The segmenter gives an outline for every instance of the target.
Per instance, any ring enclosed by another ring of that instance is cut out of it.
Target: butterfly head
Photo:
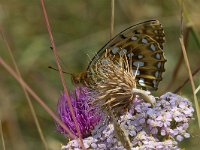
[[[73,74],[71,78],[72,78],[72,80],[75,85],[79,85],[85,83],[86,81],[87,73],[85,72],[84,72],[77,74]]]

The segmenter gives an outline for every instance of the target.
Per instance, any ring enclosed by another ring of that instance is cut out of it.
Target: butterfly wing
[[[158,84],[162,79],[162,72],[165,72],[164,66],[165,60],[162,48],[163,48],[163,44],[165,40],[165,35],[162,26],[158,20],[148,20],[150,21],[143,22],[130,27],[126,29],[117,35],[111,40],[101,49],[97,53],[88,66],[88,70],[94,67],[96,63],[100,61],[104,57],[106,52],[107,57],[112,58],[113,61],[117,63],[120,59],[120,57],[123,53],[126,56],[129,63],[133,72],[136,72],[138,66],[139,68],[136,78],[137,86],[143,89],[147,89],[156,90],[158,86]]]

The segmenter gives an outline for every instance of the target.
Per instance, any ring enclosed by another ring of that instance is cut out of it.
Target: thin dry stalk
[[[190,67],[190,65],[187,54],[184,44],[183,37],[181,36],[179,40],[180,40],[180,42],[184,58],[185,62],[188,72],[192,88],[194,98],[195,106],[196,109],[198,122],[199,128],[200,130],[200,115],[199,106],[197,98],[197,95],[195,93],[195,86],[192,74]]]
[[[114,12],[115,4],[115,0],[111,0],[111,15],[110,28],[110,40],[113,36],[114,30]]]
[[[183,5],[183,0],[177,0],[178,3],[181,8],[182,6],[183,12],[183,14],[187,22],[187,23],[192,24],[191,29],[192,33],[194,36],[195,40],[199,47],[200,47],[200,37],[196,28],[194,25],[193,21],[190,16],[189,12],[186,6],[187,5]]]
[[[66,126],[56,115],[43,101],[27,84],[23,79],[19,77],[11,67],[0,57],[0,65],[2,65],[10,74],[11,75],[21,84],[19,85],[22,85],[29,93],[40,105],[57,123],[65,130],[66,130],[70,138],[71,137],[73,139],[77,139],[77,135],[76,137]]]
[[[5,142],[3,132],[1,119],[0,121],[0,131],[2,143],[3,150],[6,150],[5,146]]]
[[[45,6],[44,1],[45,0],[41,0],[41,4],[45,20],[46,25],[50,38],[50,39],[52,46],[54,55],[56,62],[60,75],[61,79],[64,89],[64,91],[67,97],[68,97],[67,99],[68,105],[70,109],[70,111],[72,115],[73,120],[75,124],[76,129],[79,137],[79,141],[80,145],[82,148],[82,149],[86,149],[85,148],[83,144],[82,136],[77,122],[74,112],[70,99],[67,87],[66,88],[64,76],[62,72],[62,69],[60,65],[58,56],[54,40],[53,35],[51,31],[51,27],[49,22],[48,17]]]
[[[196,95],[198,93],[200,89],[200,85],[196,88],[195,93]]]
[[[185,32],[184,29],[183,23],[184,9],[184,1],[182,0],[180,2],[181,11],[180,14],[181,18],[180,16],[180,34],[185,36],[183,36],[184,38],[184,44],[187,49],[187,47],[189,38],[189,34],[191,30],[191,27],[190,26],[186,27]],[[168,85],[165,91],[169,91],[169,89],[173,86],[173,82],[174,84],[178,75],[179,70],[180,70],[183,60],[183,53],[181,52],[179,56],[179,59],[173,71],[171,80]]]
[[[30,98],[25,88],[22,86],[23,91],[27,100],[32,115],[38,131],[39,135],[44,146],[45,150],[48,150],[47,142],[46,141],[42,130],[38,119],[34,108]],[[0,27],[0,32],[2,36],[3,39],[8,51],[13,63],[18,76],[21,78],[22,78],[21,74],[17,65],[14,57],[10,46],[2,30],[1,29]]]
[[[173,82],[174,84],[177,78],[178,74],[178,73],[181,67],[183,60],[183,56],[182,51],[179,56],[178,62],[177,63],[173,71],[171,80],[168,85],[166,89],[165,90],[165,91],[169,91],[169,89],[173,86]],[[184,34],[184,42],[186,49],[188,45],[189,36],[190,30],[191,32],[191,27],[187,26],[189,27],[186,27]]]
[[[189,77],[183,82],[183,84],[179,86],[175,91],[174,89],[174,93],[178,93],[188,82],[190,80]],[[194,76],[200,71],[200,67],[199,67],[194,71],[192,72],[192,76]]]
[[[112,118],[112,120],[114,128],[114,132],[117,138],[121,143],[124,147],[125,148],[128,150],[131,150],[132,146],[131,141],[130,143],[130,139],[126,131],[118,122],[113,113],[110,107],[109,106],[109,111],[110,115]]]

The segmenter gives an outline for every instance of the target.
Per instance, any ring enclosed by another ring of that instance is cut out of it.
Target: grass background
[[[48,69],[48,65],[56,66],[47,30],[45,24],[40,1],[20,0],[0,0],[0,25],[7,37],[20,70],[24,79],[31,87],[45,102],[52,110],[56,111],[56,105],[60,94],[63,89],[58,72]],[[71,73],[78,73],[86,69],[89,62],[89,57],[93,57],[98,50],[110,39],[110,16],[111,8],[109,0],[78,0],[74,1],[70,0],[60,1],[46,0],[46,7],[53,33],[59,55],[63,62],[62,65],[64,70]],[[159,95],[163,93],[171,80],[174,69],[182,52],[179,41],[180,31],[180,16],[181,8],[178,2],[174,0],[142,0],[138,1],[134,0],[115,0],[115,24],[114,33],[116,34],[122,30],[136,23],[150,19],[158,19],[164,27],[166,38],[166,43],[164,46],[165,55],[167,60],[165,67],[166,70],[163,76],[163,81],[160,83],[159,88],[155,95]],[[44,149],[40,139],[23,91],[17,82],[6,72],[4,68],[0,67],[0,114],[6,147],[7,150]],[[55,150],[60,148],[61,143],[65,144],[67,141],[63,136],[56,132],[53,119],[44,111],[40,105],[33,100],[34,107],[49,147],[49,149]],[[200,12],[199,8],[200,4],[199,0],[185,1],[185,7],[184,11],[187,11],[189,21],[185,18],[184,23],[185,27],[190,26],[195,27],[196,34],[200,34]],[[191,33],[189,34],[187,51],[192,71],[200,65],[200,48],[194,37]],[[181,142],[181,147],[192,150],[198,150],[199,146],[200,134],[196,119],[191,123],[190,128],[191,138]],[[169,91],[174,91],[188,76],[187,70],[183,61],[175,81]],[[0,56],[6,60],[12,66],[13,66],[4,42],[1,37],[0,42]],[[190,82],[178,93],[190,99],[193,103],[193,97]],[[72,89],[72,84],[69,76],[65,76],[66,82],[69,89]],[[199,73],[194,77],[196,86],[200,85]],[[0,150],[2,144],[0,141]]]

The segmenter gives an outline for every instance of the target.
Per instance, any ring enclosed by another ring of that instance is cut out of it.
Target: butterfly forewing
[[[163,48],[163,44],[165,41],[165,36],[162,26],[158,20],[148,20],[150,21],[143,22],[130,27],[126,29],[120,33],[122,38],[124,37],[128,37],[132,36],[136,34],[145,34],[149,36],[154,39],[158,43],[161,48]]]
[[[137,86],[146,89],[151,89],[156,90],[158,86],[158,82],[162,80],[162,74],[165,70],[164,68],[164,64],[166,61],[162,50],[164,41],[165,41],[165,37],[163,29],[159,21],[155,20],[150,20],[130,27],[121,32],[105,45],[96,55],[89,64],[88,69],[88,74],[92,74],[95,69],[97,63],[105,60],[105,55],[116,64],[119,64],[121,58],[126,57],[132,70],[133,74],[137,71],[137,75],[136,76]],[[138,71],[137,67],[139,68]]]

